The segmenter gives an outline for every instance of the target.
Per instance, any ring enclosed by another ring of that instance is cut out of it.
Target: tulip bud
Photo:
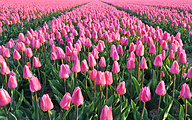
[[[71,100],[72,100],[70,93],[67,92],[63,97],[60,103],[61,108],[67,110],[69,109]]]
[[[144,87],[143,89],[142,87],[139,95],[139,100],[143,102],[147,102],[147,101],[151,100],[151,93],[149,87]]]
[[[124,95],[126,92],[125,82],[124,81],[122,82],[117,86],[116,90],[120,95]]]
[[[185,82],[182,86],[180,94],[181,99],[182,98],[191,98],[191,93],[189,88],[187,84]]]
[[[41,99],[40,104],[41,110],[45,111],[49,111],[50,110],[54,108],[52,107],[54,107],[52,102],[48,94],[44,94]]]
[[[106,104],[102,110],[100,117],[100,120],[113,120],[113,117],[111,107],[108,107]]]
[[[166,94],[166,90],[164,81],[161,81],[157,86],[155,93],[159,95],[160,96],[165,95]]]
[[[2,107],[10,103],[11,102],[11,98],[9,94],[5,89],[1,88],[0,91],[0,98],[1,102],[0,103],[0,107]]]
[[[72,98],[72,103],[78,106],[81,105],[83,105],[84,101],[84,99],[80,88],[78,87],[76,87],[73,93]]]
[[[8,87],[11,89],[15,89],[18,85],[16,78],[16,76],[10,76],[9,79],[8,83]]]
[[[179,67],[179,66],[176,60],[175,60],[172,65],[170,69],[170,73],[174,74],[178,74],[180,72]]]
[[[41,89],[41,85],[38,79],[38,78],[33,76],[32,78],[31,76],[30,83],[30,91],[33,92],[39,91]]]

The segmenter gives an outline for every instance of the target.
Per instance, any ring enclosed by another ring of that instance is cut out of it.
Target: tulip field
[[[7,0],[0,2],[0,79],[0,120],[192,120],[192,100],[191,96],[192,86],[192,57],[192,37],[192,3],[187,0],[182,1],[162,0],[104,0],[100,1],[96,0],[92,1],[88,0],[52,0]]]

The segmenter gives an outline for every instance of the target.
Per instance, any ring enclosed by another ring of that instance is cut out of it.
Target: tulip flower
[[[30,80],[29,84],[30,82],[30,88],[31,92],[35,92],[36,104],[37,120],[38,119],[39,120],[39,112],[38,105],[37,92],[35,91],[39,91],[41,89],[41,85],[38,79],[38,78],[33,76]]]
[[[69,66],[70,65],[65,64],[67,65],[62,64],[60,67],[59,76],[60,78],[64,79],[64,83],[65,93],[67,92],[66,87],[66,81],[65,81],[69,76],[71,73]]]
[[[53,106],[54,107],[52,102],[48,94],[44,94],[41,98],[40,104],[41,110],[46,111],[48,111],[49,119],[51,120],[50,111],[52,108],[53,110]]]
[[[141,44],[139,44],[136,49],[136,53],[138,56],[138,65],[140,64],[140,56],[143,56],[144,54],[144,46]],[[140,67],[138,66],[138,73],[137,79],[139,82],[139,71]]]
[[[60,103],[61,108],[67,110],[69,109],[71,100],[72,100],[72,98],[70,94],[70,93],[67,92],[67,94],[66,92],[62,99]]]
[[[106,71],[105,71],[104,75],[105,73],[106,85],[105,83],[106,87],[106,102],[108,98],[108,85],[111,85],[113,82],[112,72]]]
[[[21,56],[17,50],[15,48],[13,55],[13,59],[18,60],[22,57]]]
[[[87,84],[86,73],[89,69],[86,59],[84,59],[81,63],[81,72],[84,73],[85,73],[85,81],[86,87],[87,89]]]
[[[162,55],[161,54],[156,56],[153,64],[154,64],[154,66],[156,66],[156,67],[160,67],[160,70],[158,70],[158,68],[157,68],[157,77],[159,77],[160,78],[159,81],[161,81],[161,71],[162,71],[162,65],[163,65],[163,62],[162,62]],[[158,71],[159,71],[159,72]],[[159,74],[159,75],[158,74]]]
[[[96,61],[93,55],[94,54],[89,53],[88,55],[88,59],[89,67],[93,67],[93,69],[95,65],[96,67]]]
[[[118,73],[120,72],[120,68],[118,62],[116,61],[113,63],[112,72],[115,73],[115,78],[114,89],[116,89],[116,85],[118,77]],[[114,93],[115,95],[115,90]]]
[[[95,94],[96,86],[95,81],[97,74],[97,70],[95,69],[91,70],[93,71],[89,71],[90,78],[93,82],[94,80],[94,102],[95,100]]]
[[[141,120],[142,120],[143,115],[145,107],[145,103],[150,100],[151,100],[151,95],[150,88],[149,87],[145,87],[143,88],[142,86],[139,96],[139,100],[143,102],[144,103],[143,110],[141,116]]]
[[[188,63],[187,62],[186,58],[186,54],[184,50],[181,50],[181,54],[180,52],[178,61],[181,65],[181,70],[179,82],[179,84],[182,79],[183,72],[183,68],[184,64]]]
[[[65,58],[65,54],[62,48],[58,47],[56,47],[56,49],[57,59],[61,59],[62,65],[63,63],[63,59]]]
[[[183,84],[181,89],[180,96],[181,98],[185,98],[185,120],[186,120],[187,116],[187,99],[191,98],[191,94],[190,89],[186,83],[184,84]]]
[[[75,72],[75,86],[76,88],[77,80],[77,73],[80,72],[81,68],[80,67],[80,63],[79,59],[76,59],[72,67],[72,71]]]
[[[189,85],[191,88],[191,84],[192,74],[192,67],[189,67],[188,74],[187,72],[187,76],[190,80]]]
[[[113,120],[113,117],[111,107],[108,107],[106,104],[102,110],[101,114],[100,115],[100,120]]]
[[[101,100],[101,86],[102,86],[106,85],[106,81],[105,74],[104,72],[98,71],[97,74],[95,81],[95,84],[100,85],[100,109],[102,105]]]
[[[76,120],[78,120],[78,107],[79,105],[83,105],[84,101],[84,99],[80,88],[78,87],[76,87],[73,93],[72,98],[72,103],[76,105],[77,105],[76,114]]]
[[[99,65],[101,68],[106,67],[106,62],[104,57],[101,57],[100,60]]]
[[[159,95],[160,96],[159,99],[158,112],[157,118],[159,114],[160,103],[161,101],[161,96],[164,96],[166,94],[166,90],[164,81],[161,81],[157,86],[155,93]]]
[[[175,74],[179,74],[180,70],[179,71],[179,66],[176,60],[175,60],[172,65],[170,69],[170,73],[174,74],[173,83],[173,96],[172,96],[174,100],[174,96],[175,84]]]
[[[1,67],[1,74],[4,75],[5,75],[5,82],[6,90],[8,90],[7,87],[7,74],[11,73],[10,72],[10,70],[6,63],[7,62],[2,62]]]
[[[11,98],[9,94],[5,89],[1,88],[0,91],[0,107],[3,107],[6,115],[7,119],[10,120],[8,113],[6,109],[7,108],[3,106],[5,106],[11,102]]]
[[[143,56],[139,65],[140,69],[142,69],[142,86],[143,88],[144,76],[144,69],[148,68],[147,67],[147,64],[145,58]]]
[[[122,97],[126,92],[126,88],[124,80],[123,82],[122,82],[117,86],[116,90],[121,96],[120,95],[121,100],[120,107],[120,118],[121,120],[122,108]]]

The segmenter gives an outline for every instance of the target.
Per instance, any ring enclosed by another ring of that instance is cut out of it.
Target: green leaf
[[[114,101],[114,95],[113,95],[107,100],[106,105],[108,106],[112,106],[112,105]]]
[[[10,120],[16,120],[18,119],[14,116],[16,115],[13,115],[10,111],[9,116]]]
[[[145,107],[144,112],[143,119],[145,120],[149,120],[147,110]]]
[[[180,111],[179,116],[179,120],[184,120],[184,110],[181,104],[180,106]]]
[[[138,96],[140,92],[140,87],[138,82],[135,77],[132,76],[132,79],[135,85],[136,90],[137,94]]]
[[[61,119],[65,120],[67,116],[73,107],[75,105],[70,106],[70,108],[66,111],[64,112],[63,117],[61,113],[56,119],[57,120],[61,120]],[[64,110],[64,109],[63,108],[63,110]]]
[[[165,120],[166,119],[171,108],[173,103],[173,101],[170,101],[172,102],[168,104],[170,105],[165,108],[164,109],[160,114],[159,120]]]
[[[24,98],[24,97],[23,93],[24,95],[23,89],[20,95],[19,99],[16,105],[16,110],[20,107]],[[18,90],[17,93],[19,93]]]
[[[132,99],[131,102],[131,106],[133,110],[134,118],[135,120],[139,120],[140,118],[140,114],[137,109],[136,105]]]
[[[24,113],[20,110],[16,110],[15,112],[15,116],[18,118],[21,118],[23,114]]]

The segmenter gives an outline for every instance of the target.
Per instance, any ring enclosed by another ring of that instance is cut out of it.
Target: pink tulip
[[[33,76],[33,77],[30,78],[30,90],[31,92],[35,92],[41,90],[41,85],[38,79],[38,78]]]
[[[69,66],[70,65],[65,64],[67,65],[62,64],[60,67],[59,76],[61,79],[67,79],[71,73]]]
[[[120,68],[118,62],[116,60],[113,64],[112,71],[114,73],[119,73],[120,72]]]
[[[123,82],[122,82],[117,86],[116,90],[120,95],[124,95],[126,92],[126,88],[124,80]]]
[[[36,68],[41,67],[41,64],[38,57],[33,57],[33,67]]]
[[[32,73],[27,65],[26,64],[23,70],[23,78],[25,79],[29,79],[33,76]]]
[[[69,109],[71,100],[72,100],[72,98],[70,94],[70,93],[67,92],[63,97],[60,103],[61,108],[67,110]]]
[[[10,103],[11,102],[11,98],[9,94],[5,89],[1,88],[0,91],[0,107],[2,107]]]
[[[154,63],[153,62],[154,66],[159,67],[161,67],[163,65],[162,60],[162,56],[161,55],[157,55],[155,58]]]
[[[128,68],[126,69],[135,69],[135,60],[133,58],[129,58],[131,59],[128,59],[126,67]]]
[[[155,93],[159,95],[160,96],[162,96],[166,94],[166,90],[164,81],[161,81],[157,86]]]
[[[16,76],[10,76],[9,79],[8,83],[8,87],[11,89],[15,89],[18,85],[16,78]]]
[[[76,87],[73,93],[72,98],[72,103],[78,106],[81,105],[83,105],[84,101],[84,99],[80,88],[78,87]]]
[[[190,67],[188,71],[187,76],[188,78],[192,79],[192,67]]]
[[[119,45],[117,49],[117,53],[120,55],[124,54],[123,53],[123,50],[121,45]]]
[[[161,77],[165,77],[165,75],[163,71],[161,71]]]
[[[72,71],[77,73],[81,71],[80,64],[80,63],[79,59],[76,59],[72,67]]]
[[[170,73],[174,74],[178,74],[180,72],[179,67],[179,66],[176,60],[175,60],[172,65],[170,69]]]
[[[1,67],[1,73],[2,75],[6,75],[10,73],[10,70],[6,63],[7,62],[2,62]]]
[[[149,54],[156,54],[156,49],[154,44],[152,44],[149,49]]]
[[[105,72],[106,85],[111,85],[113,82],[112,72],[106,71]]]
[[[106,67],[106,62],[104,57],[101,57],[99,64],[100,67]]]
[[[89,71],[90,79],[93,81],[95,81],[97,74],[97,70],[95,69],[91,70],[93,71]]]
[[[62,48],[58,47],[56,47],[57,60],[58,59],[64,59],[65,58],[65,54]]]
[[[100,117],[100,120],[113,120],[113,117],[111,107],[108,107],[106,104],[102,110]]]
[[[54,107],[52,102],[48,94],[44,94],[41,98],[40,104],[41,110],[45,111],[49,111],[50,110],[54,108],[52,107]]]
[[[151,93],[149,87],[144,87],[143,89],[142,87],[139,95],[139,100],[145,103],[146,102],[150,100],[151,100]]]
[[[93,67],[96,66],[96,61],[94,57],[90,52],[88,55],[88,59],[89,67]]]
[[[137,46],[136,53],[138,56],[143,56],[144,54],[144,46],[141,44],[140,44]]]
[[[97,75],[95,79],[95,84],[104,86],[106,84],[106,80],[104,72],[99,71],[98,70]]]
[[[191,98],[191,94],[190,89],[186,83],[185,82],[182,86],[180,94],[181,99],[182,98]]]
[[[51,60],[57,60],[57,54],[54,52],[52,52],[51,55]]]
[[[26,48],[25,54],[27,55],[25,56],[31,58],[33,56],[33,52],[32,52],[31,48]]]
[[[81,63],[81,72],[87,72],[89,69],[89,67],[85,58]]]
[[[147,68],[147,64],[145,58],[143,56],[139,65],[139,68],[142,69],[146,69]]]

